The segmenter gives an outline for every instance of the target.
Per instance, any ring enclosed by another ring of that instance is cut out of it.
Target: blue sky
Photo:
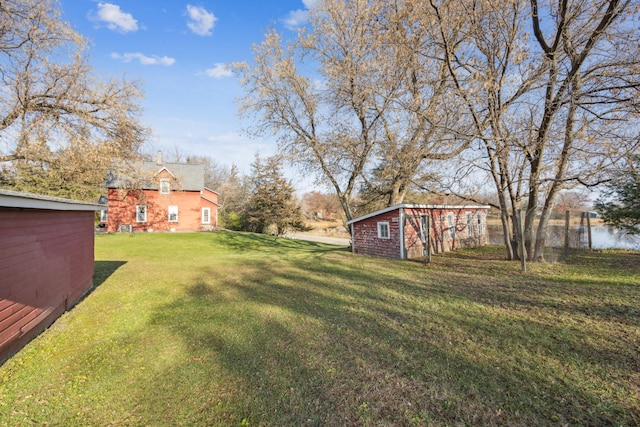
[[[275,152],[275,143],[271,141],[253,140],[242,133],[242,128],[248,124],[238,119],[235,99],[242,95],[240,86],[228,70],[227,64],[240,61],[252,62],[252,44],[261,42],[268,27],[274,27],[286,36],[295,36],[295,29],[306,24],[307,13],[314,0],[281,0],[275,1],[241,0],[186,1],[166,0],[59,0],[63,13],[62,18],[89,41],[88,54],[97,74],[103,77],[124,75],[142,82],[145,95],[142,105],[144,111],[142,122],[152,130],[151,148],[171,152],[177,145],[184,154],[209,156],[219,163],[228,165],[235,164],[244,172],[248,173],[256,151],[265,156]]]

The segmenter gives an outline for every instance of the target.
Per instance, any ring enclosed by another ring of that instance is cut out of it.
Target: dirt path
[[[333,237],[325,236],[319,236],[301,233],[286,233],[285,237],[293,239],[303,240],[316,242],[336,245],[345,246],[350,246],[350,239],[344,238]]]

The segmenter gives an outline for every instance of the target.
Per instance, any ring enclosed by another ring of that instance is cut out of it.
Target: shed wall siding
[[[432,253],[439,253],[453,250],[463,247],[472,247],[481,246],[487,243],[486,221],[487,207],[483,206],[417,206],[400,205],[369,214],[354,220],[350,224],[352,231],[352,249],[354,253],[395,259],[424,257],[426,244],[422,241],[421,215],[429,215],[431,224],[430,237]],[[390,239],[380,239],[377,235],[379,222],[388,222],[390,227]],[[468,227],[467,214],[471,215],[471,228]],[[401,230],[404,230],[404,242],[401,241]],[[402,220],[399,219],[402,211]],[[400,253],[403,248],[404,254]]]
[[[405,245],[407,252],[407,258],[418,258],[424,256],[424,245],[420,238],[420,216],[427,213],[431,219],[431,230],[432,252],[444,252],[454,250],[458,248],[483,246],[487,242],[486,229],[486,209],[473,209],[462,208],[458,209],[405,209]],[[478,235],[477,220],[477,214],[481,214],[483,233]],[[467,212],[472,215],[473,225],[470,231],[467,226]],[[447,218],[449,213],[453,214],[454,222],[453,229],[449,224]]]
[[[400,236],[400,228],[399,215],[398,211],[392,211],[357,222],[353,224],[353,233],[352,238],[353,252],[359,254],[375,256],[393,259],[401,259]],[[388,222],[390,239],[384,239],[378,238],[378,230],[377,226],[378,222]]]
[[[0,207],[0,361],[4,360],[52,323],[54,319],[76,302],[92,287],[94,268],[94,225],[95,213],[91,211],[64,211],[6,208]]]

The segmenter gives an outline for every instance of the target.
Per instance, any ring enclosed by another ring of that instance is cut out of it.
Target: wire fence
[[[602,249],[611,248],[640,250],[640,236],[633,236],[606,225],[592,212],[569,211],[568,217],[566,211],[557,211],[552,213],[546,232],[545,247],[554,248],[577,249]],[[495,245],[504,245],[504,236],[502,226],[499,217],[490,217],[488,223],[489,243]]]

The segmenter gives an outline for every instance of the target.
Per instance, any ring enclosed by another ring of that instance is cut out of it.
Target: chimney
[[[162,166],[162,154],[160,150],[157,153],[157,162],[156,162],[158,166]]]

